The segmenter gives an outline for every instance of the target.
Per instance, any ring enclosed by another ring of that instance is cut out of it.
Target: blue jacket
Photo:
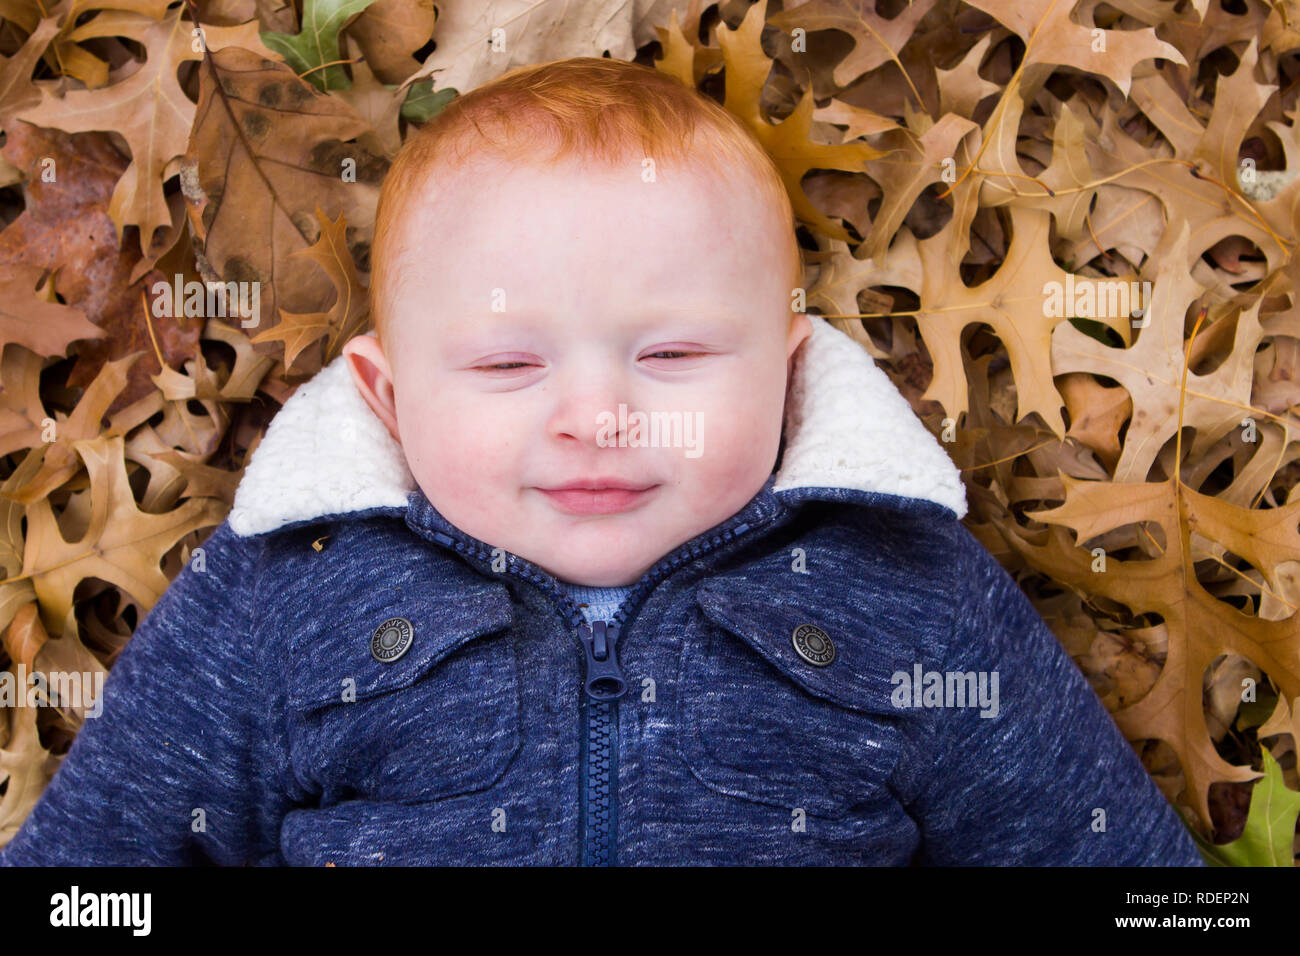
[[[614,619],[589,625],[562,587],[536,565],[467,536],[436,512],[411,478],[400,449],[357,394],[341,357],[299,388],[276,416],[248,465],[232,510],[141,623],[105,682],[102,716],[87,721],[25,824],[0,854],[3,864],[881,864],[1203,864],[1190,836],[1088,684],[1017,585],[963,525],[965,490],[948,456],[860,345],[816,316],[813,333],[796,354],[780,459],[767,483],[740,512],[669,553],[634,586]]]

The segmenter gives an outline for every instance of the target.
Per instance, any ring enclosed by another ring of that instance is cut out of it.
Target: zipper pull
[[[591,624],[584,623],[579,626],[579,637],[584,647],[586,658],[585,691],[590,698],[599,701],[613,700],[622,696],[628,688],[616,656],[619,626],[602,621],[597,621]]]

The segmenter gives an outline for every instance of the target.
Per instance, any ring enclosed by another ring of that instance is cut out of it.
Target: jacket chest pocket
[[[392,595],[377,596],[340,624],[305,626],[291,642],[291,676],[286,698],[293,713],[290,744],[298,773],[321,790],[323,804],[350,798],[400,802],[419,802],[442,799],[485,789],[501,778],[520,745],[519,675],[510,630],[512,614],[508,590],[498,583],[460,587],[454,598],[393,600]]]
[[[836,638],[836,625],[792,607],[736,601],[703,585],[696,595],[703,617],[697,628],[687,634],[680,661],[677,700],[677,753],[697,780],[718,793],[829,818],[843,818],[854,806],[880,798],[899,755],[899,730],[889,713],[888,684],[882,698],[870,677],[853,669],[853,641]],[[817,667],[798,656],[792,640],[795,627],[810,623],[825,628],[836,645],[836,657],[827,667]]]

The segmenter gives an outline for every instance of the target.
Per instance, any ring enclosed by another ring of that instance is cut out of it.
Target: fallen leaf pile
[[[228,511],[243,468],[278,406],[368,325],[365,287],[378,188],[404,137],[457,96],[516,66],[573,56],[609,56],[653,66],[717,99],[751,129],[778,165],[802,225],[808,304],[872,353],[964,472],[970,505],[966,524],[1023,585],[1209,854],[1225,864],[1294,862],[1300,712],[1300,443],[1289,429],[1300,426],[1300,116],[1300,5],[1288,0],[812,0],[802,3],[678,0],[307,0],[284,6],[241,0],[0,0],[0,476],[0,665],[104,672],[176,573]],[[0,844],[17,831],[86,715],[55,701],[0,711]],[[190,302],[173,292],[204,281],[258,284],[261,320],[252,325],[236,299]]]

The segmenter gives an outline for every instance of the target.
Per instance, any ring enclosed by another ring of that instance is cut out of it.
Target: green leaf
[[[1277,706],[1278,696],[1267,685],[1257,686],[1258,696],[1256,700],[1242,703],[1239,708],[1235,726],[1240,731],[1260,726],[1266,722]]]
[[[363,12],[374,0],[304,0],[301,32],[297,35],[272,32],[260,32],[261,39],[267,47],[282,54],[295,71],[323,91],[347,89],[352,85],[342,66],[336,63],[340,58],[338,37],[341,30],[351,18]],[[319,69],[325,62],[333,65]]]
[[[1284,783],[1282,770],[1266,748],[1261,748],[1265,776],[1257,780],[1251,794],[1251,801],[1243,833],[1237,840],[1221,845],[1207,843],[1196,832],[1192,834],[1203,856],[1211,866],[1294,866],[1293,844],[1300,807],[1300,794],[1287,788]]]
[[[400,112],[401,116],[409,121],[424,122],[438,114],[459,93],[451,87],[434,92],[432,78],[426,78],[411,85]]]

